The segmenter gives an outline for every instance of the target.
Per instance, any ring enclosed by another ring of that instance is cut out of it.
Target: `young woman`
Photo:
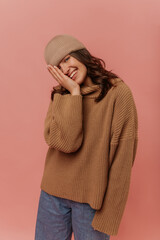
[[[128,195],[132,168],[136,155],[138,139],[138,123],[137,112],[133,96],[131,90],[125,82],[115,74],[105,69],[105,64],[102,59],[92,56],[82,42],[70,35],[65,34],[56,36],[50,40],[45,48],[45,58],[49,72],[59,84],[55,87],[51,93],[51,97],[44,123],[44,138],[46,143],[49,147],[46,156],[43,175],[41,183],[41,190],[36,223],[35,240],[70,240],[73,232],[75,240],[97,240],[110,239],[110,235],[117,235],[119,227],[124,211]]]

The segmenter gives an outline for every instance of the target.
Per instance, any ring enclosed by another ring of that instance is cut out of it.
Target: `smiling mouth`
[[[71,74],[73,76],[69,78],[74,79],[76,75],[78,70],[74,70],[74,72]],[[73,74],[73,75],[72,74]]]

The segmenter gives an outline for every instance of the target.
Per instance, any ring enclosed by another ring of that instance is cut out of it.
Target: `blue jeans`
[[[92,220],[94,216],[96,210],[91,208],[88,203],[81,203],[51,195],[42,190],[41,191],[39,201],[37,216],[35,232],[35,240],[71,240],[73,231],[74,235],[74,240],[109,240],[111,236],[101,232],[94,229],[91,225]]]

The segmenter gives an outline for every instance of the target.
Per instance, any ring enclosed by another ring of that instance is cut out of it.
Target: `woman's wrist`
[[[81,95],[80,88],[76,89],[70,94],[73,95]]]

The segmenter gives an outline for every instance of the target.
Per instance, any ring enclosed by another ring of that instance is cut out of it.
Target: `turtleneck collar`
[[[80,90],[82,95],[85,95],[89,93],[94,92],[100,89],[100,86],[93,83],[90,77],[88,75],[87,77],[84,81],[80,86]]]
[[[95,97],[99,95],[99,90],[100,92],[101,88],[99,85],[94,84],[89,76],[87,76],[87,77],[84,81],[80,86],[80,91],[82,96],[83,96],[88,94],[90,95],[87,96],[90,97]],[[115,78],[111,79],[111,81],[114,85],[115,84],[119,82],[123,81],[123,80],[119,78],[117,78],[113,79]],[[57,87],[53,87],[56,89],[62,89],[62,86],[60,85],[55,86]],[[91,93],[93,94],[89,94],[89,93]]]
[[[90,77],[87,77],[84,81],[80,86],[80,89],[81,95],[86,95],[92,92],[94,92],[99,89],[100,89],[100,86],[99,85],[95,85],[92,81]],[[62,86],[60,85],[58,85],[53,88],[55,89],[62,89]]]

